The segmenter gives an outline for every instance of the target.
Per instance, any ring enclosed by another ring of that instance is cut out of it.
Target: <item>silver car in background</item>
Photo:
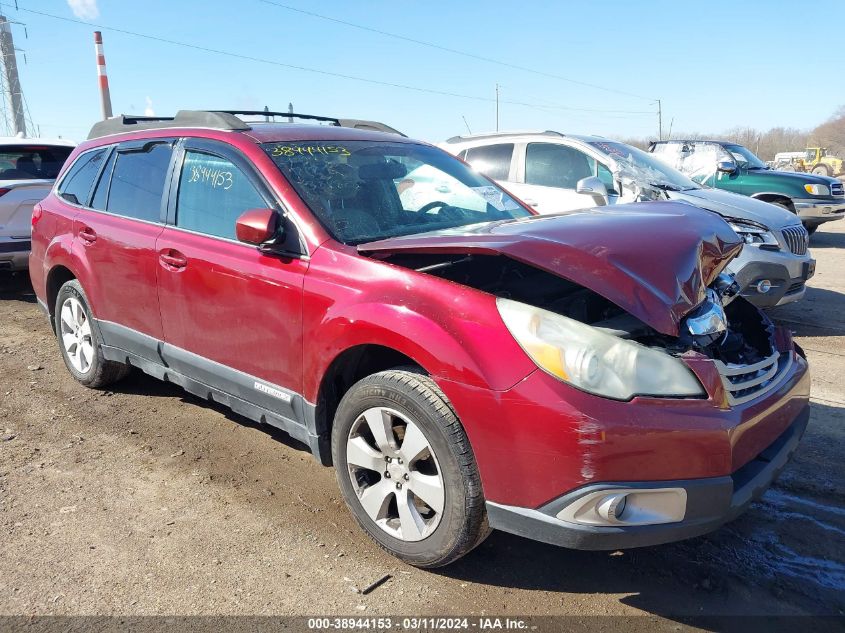
[[[27,270],[30,247],[31,217],[33,206],[47,196],[60,169],[76,143],[61,139],[50,140],[15,137],[0,138],[0,272]]]
[[[683,201],[720,214],[746,243],[741,254],[730,263],[727,270],[734,274],[742,295],[759,307],[769,308],[798,300],[805,295],[805,282],[815,273],[815,262],[809,252],[809,236],[798,217],[784,208],[734,193],[704,187],[647,153],[631,146],[599,137],[566,135],[555,132],[522,132],[453,137],[439,146],[465,160],[541,213],[557,213],[610,204],[657,200]]]

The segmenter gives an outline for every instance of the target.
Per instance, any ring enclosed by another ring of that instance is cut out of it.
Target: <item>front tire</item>
[[[825,165],[818,165],[812,169],[812,173],[818,175],[826,176],[830,176],[830,172],[829,168]]]
[[[61,287],[57,296],[55,315],[55,331],[66,367],[76,380],[87,387],[100,388],[116,382],[128,374],[130,367],[124,364],[107,360],[103,357],[98,331],[94,324],[87,298],[78,280],[70,280]]]
[[[345,394],[338,408],[332,432],[332,454],[340,489],[347,505],[359,524],[376,543],[391,554],[414,566],[428,568],[444,566],[465,555],[489,534],[480,479],[472,450],[463,428],[443,393],[429,377],[410,370],[389,370],[363,378]]]

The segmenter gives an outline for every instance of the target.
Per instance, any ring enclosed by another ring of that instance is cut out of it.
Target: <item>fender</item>
[[[508,389],[534,370],[535,366],[504,326],[492,295],[458,284],[396,266],[322,247],[315,252],[305,281],[303,313],[303,348],[304,396],[315,403],[322,378],[335,358],[352,347],[370,344],[389,348],[410,358],[434,377],[485,389],[500,391]],[[348,279],[369,279],[369,283],[349,284]],[[499,360],[504,357],[521,361],[504,364]],[[320,341],[319,345],[309,345],[309,341]]]
[[[47,292],[48,288],[47,283],[51,272],[58,266],[62,266],[70,270],[82,286],[89,300],[89,307],[94,317],[98,317],[94,306],[98,305],[98,289],[93,281],[96,277],[91,274],[91,268],[85,255],[84,248],[72,235],[62,234],[50,241],[44,254],[43,267],[44,272],[43,283],[41,287],[44,301],[48,302]]]

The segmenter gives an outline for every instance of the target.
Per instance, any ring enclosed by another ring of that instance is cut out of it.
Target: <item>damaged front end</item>
[[[509,332],[540,369],[583,391],[623,402],[638,396],[672,398],[713,398],[691,367],[704,360],[713,361],[722,379],[727,404],[740,404],[766,392],[786,370],[790,354],[779,354],[774,324],[761,312],[738,295],[738,285],[722,270],[739,249],[718,234],[708,242],[695,245],[698,258],[692,274],[684,270],[683,285],[678,278],[673,297],[660,292],[655,280],[667,272],[656,265],[649,278],[645,277],[648,266],[632,268],[626,252],[609,248],[615,240],[606,236],[602,245],[589,249],[594,252],[601,248],[601,265],[591,258],[588,271],[581,261],[555,257],[545,260],[536,255],[547,242],[526,250],[522,241],[513,240],[506,244],[501,234],[495,240],[460,240],[439,235],[427,243],[420,238],[409,244],[401,239],[358,247],[386,261],[497,296],[497,308]],[[571,215],[557,219],[573,225],[569,240],[579,227]],[[617,288],[606,283],[621,271]],[[663,312],[656,312],[657,299],[664,299]],[[667,323],[665,310],[675,309],[672,320]],[[640,280],[639,288],[620,281]],[[593,279],[598,292],[583,282]],[[528,252],[533,253],[532,261],[525,261]]]

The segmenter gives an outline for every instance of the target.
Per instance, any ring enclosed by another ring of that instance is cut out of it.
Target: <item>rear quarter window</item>
[[[110,148],[100,148],[80,154],[68,170],[58,188],[58,195],[72,204],[87,205],[89,197],[95,179],[99,173]]]

